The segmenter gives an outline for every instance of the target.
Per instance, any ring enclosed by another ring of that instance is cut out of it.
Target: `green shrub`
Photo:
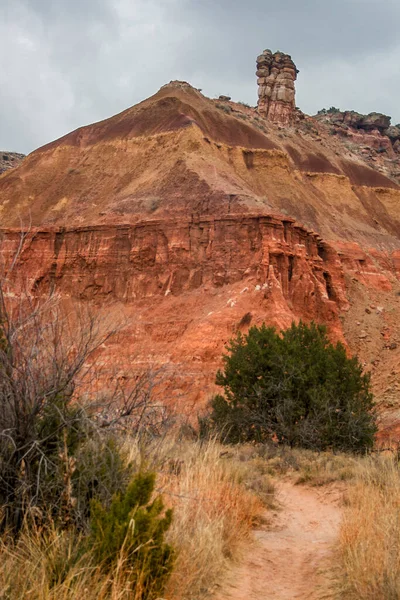
[[[89,501],[94,498],[106,506],[109,506],[114,495],[124,491],[132,477],[134,472],[138,470],[138,465],[129,463],[127,454],[122,448],[116,436],[111,433],[104,433],[100,435],[97,431],[94,435],[89,436],[80,446],[75,454],[75,469],[71,477],[72,491],[74,502],[74,521],[80,527],[85,527],[89,513]]]
[[[364,373],[357,357],[348,358],[343,344],[332,345],[327,338],[326,328],[312,323],[308,326],[301,321],[279,335],[273,327],[252,327],[247,335],[238,334],[228,345],[228,354],[224,356],[224,370],[217,373],[216,383],[224,389],[224,395],[216,395],[211,402],[211,413],[201,424],[203,432],[210,429],[221,431],[227,442],[257,441],[262,442],[275,437],[280,443],[320,450],[328,448],[359,452],[372,447],[376,430],[373,399],[370,389],[370,376]]]
[[[164,542],[164,535],[171,523],[172,511],[168,509],[162,517],[164,510],[162,499],[158,497],[150,502],[154,489],[155,479],[154,473],[143,474],[139,473],[128,487],[125,493],[115,495],[108,509],[96,500],[91,500],[91,543],[96,559],[106,570],[115,565],[122,555],[127,561],[136,590],[140,590],[142,598],[150,599],[158,597],[162,592],[173,567],[174,554],[172,548]]]
[[[317,115],[335,114],[341,112],[341,111],[339,108],[332,106],[328,109],[324,108],[318,111]]]

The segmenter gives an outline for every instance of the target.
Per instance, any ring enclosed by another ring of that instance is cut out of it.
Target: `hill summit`
[[[3,254],[10,260],[19,245],[21,221],[27,229],[15,274],[16,283],[40,295],[56,288],[63,297],[91,303],[108,312],[123,311],[131,324],[125,329],[123,349],[110,345],[104,353],[124,355],[127,368],[144,363],[169,364],[171,371],[170,397],[204,402],[213,389],[214,377],[225,343],[236,331],[264,321],[282,328],[299,318],[327,323],[333,338],[345,340],[351,349],[359,352],[373,373],[377,392],[389,404],[396,393],[400,335],[399,303],[400,245],[400,134],[385,116],[376,113],[366,116],[329,109],[309,118],[295,106],[295,82],[298,71],[289,55],[266,50],[257,58],[258,106],[252,107],[232,101],[227,95],[211,100],[186,82],[172,81],[148,99],[111,118],[81,128],[31,153],[20,166],[0,176],[0,211],[3,234]],[[395,373],[390,391],[382,384],[389,371]]]

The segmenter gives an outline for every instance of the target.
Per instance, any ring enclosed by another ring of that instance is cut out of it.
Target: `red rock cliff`
[[[57,290],[65,300],[74,299],[87,302],[117,314],[121,309],[130,324],[126,330],[123,348],[118,350],[118,359],[132,371],[138,364],[168,364],[174,374],[170,392],[175,399],[183,389],[186,402],[203,400],[212,389],[215,372],[219,365],[224,343],[239,329],[266,320],[280,327],[287,327],[293,319],[315,319],[329,324],[332,334],[342,339],[339,311],[347,306],[343,275],[338,254],[318,236],[295,224],[292,218],[273,216],[227,215],[217,218],[211,217],[186,220],[153,220],[125,226],[100,226],[88,228],[34,230],[27,233],[16,265],[13,271],[14,289],[25,288],[37,296]],[[7,265],[11,264],[21,242],[21,232],[5,230],[2,236],[1,250]],[[112,343],[105,351],[103,361],[116,360],[115,347]]]
[[[400,221],[400,187],[397,181],[350,152],[339,136],[331,136],[310,119],[283,129],[254,109],[226,100],[211,101],[184,82],[171,82],[151,98],[107,120],[79,129],[29,155],[20,167],[0,176],[0,218],[3,231],[2,256],[9,263],[20,241],[19,223],[31,224],[13,275],[17,289],[24,285],[37,296],[57,289],[65,302],[90,302],[100,313],[117,320],[121,314],[128,327],[103,351],[129,376],[135,366],[152,363],[169,365],[171,372],[170,396],[203,402],[211,392],[224,345],[236,331],[264,321],[284,328],[299,317],[327,323],[334,338],[345,340],[370,366],[377,361],[375,381],[400,357],[397,348],[389,351],[400,334],[400,306],[393,302],[399,289]],[[286,106],[281,105],[284,121],[291,118]],[[374,314],[383,305],[389,308]]]

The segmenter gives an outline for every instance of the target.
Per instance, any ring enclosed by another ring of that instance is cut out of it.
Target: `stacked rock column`
[[[298,71],[290,56],[280,52],[272,53],[271,50],[266,50],[257,58],[258,96],[258,111],[268,120],[281,125],[290,125],[294,120],[296,107],[295,102],[295,82]]]

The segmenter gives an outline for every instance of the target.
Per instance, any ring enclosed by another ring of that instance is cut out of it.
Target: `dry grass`
[[[237,454],[242,461],[250,461],[253,469],[257,467],[269,476],[276,477],[288,476],[293,479],[296,484],[307,484],[313,486],[323,486],[334,482],[354,479],[359,470],[362,459],[348,454],[328,452],[315,452],[310,450],[270,444],[254,446],[248,445],[241,446]]]
[[[342,600],[398,600],[400,596],[400,468],[395,457],[379,455],[361,458],[277,447],[272,445],[227,447],[214,442],[181,441],[166,439],[159,443],[142,447],[135,441],[126,442],[130,460],[157,472],[157,492],[162,494],[166,504],[174,509],[173,525],[168,533],[168,540],[177,551],[176,566],[163,597],[167,600],[199,600],[208,596],[232,562],[239,559],[251,536],[251,528],[266,506],[274,507],[275,492],[271,477],[289,477],[297,483],[322,485],[344,480],[348,482],[343,517],[334,566],[335,594]],[[55,528],[36,530],[31,527],[23,532],[16,544],[4,538],[0,543],[0,600],[77,600],[142,600],[139,591],[132,589],[127,562],[122,554],[112,573],[105,574],[95,563],[92,554],[86,550],[83,535],[73,531],[60,532]]]
[[[176,565],[164,596],[176,600],[200,599],[211,590],[231,561],[238,559],[244,545],[249,538],[253,524],[265,507],[261,500],[265,486],[260,486],[259,490],[254,489],[255,474],[251,464],[245,464],[239,459],[237,450],[227,451],[225,447],[213,440],[206,442],[179,442],[169,439],[147,451],[145,458],[150,468],[158,473],[158,492],[162,493],[166,504],[174,509],[174,518],[167,539],[178,552]],[[138,447],[131,447],[131,459],[137,460]]]
[[[173,523],[169,536],[170,542],[178,551],[178,560],[165,595],[175,600],[197,598],[212,588],[228,565],[228,561],[236,559],[249,536],[253,523],[261,511],[261,504],[254,493],[249,492],[245,486],[242,465],[233,459],[225,459],[220,446],[215,443],[210,443],[205,446],[195,444],[181,454],[185,457],[179,473],[172,478],[165,474],[161,486],[168,494],[177,516]]]
[[[59,532],[54,527],[45,532],[31,529],[23,532],[15,546],[2,543],[0,547],[0,598],[6,600],[75,600],[79,599],[92,600],[139,600],[140,596],[136,595],[130,583],[129,573],[122,555],[113,571],[106,575],[93,563],[92,556],[85,552],[82,537],[74,532]]]
[[[157,492],[162,494],[166,504],[174,508],[173,524],[168,534],[168,540],[177,551],[176,566],[164,595],[167,600],[182,600],[199,599],[213,587],[232,560],[237,559],[250,536],[252,525],[263,510],[260,496],[274,493],[272,483],[252,463],[240,460],[237,451],[227,453],[225,448],[213,441],[205,443],[169,440],[165,440],[160,444],[142,448],[135,442],[129,442],[130,459],[157,472]],[[22,534],[16,545],[3,541],[0,547],[0,598],[10,600],[30,599],[35,600],[68,600],[85,598],[85,600],[138,600],[141,596],[131,589],[129,575],[123,554],[113,573],[106,575],[95,565],[91,554],[85,551],[83,536],[73,532],[59,532],[55,528],[45,531],[36,531],[31,528]]]
[[[393,457],[381,457],[365,459],[359,464],[359,470],[355,483],[348,491],[341,528],[337,554],[337,575],[338,597],[347,600],[398,600],[400,596],[400,471],[398,461]]]

